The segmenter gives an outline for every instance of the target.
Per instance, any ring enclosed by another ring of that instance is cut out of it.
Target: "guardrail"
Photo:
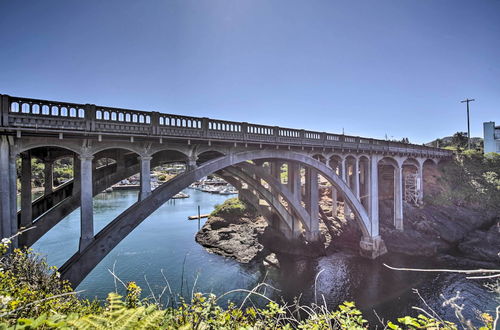
[[[433,156],[449,156],[453,153],[447,150],[430,147],[404,143],[328,133],[254,124],[242,122],[236,122],[178,115],[99,106],[91,104],[81,104],[16,97],[0,94],[1,126],[13,129],[54,129],[60,131],[78,131],[96,133],[117,133],[167,137],[200,138],[212,140],[221,140],[248,143],[264,143],[286,145],[316,147],[346,148],[364,151],[381,151],[401,153],[422,153]]]

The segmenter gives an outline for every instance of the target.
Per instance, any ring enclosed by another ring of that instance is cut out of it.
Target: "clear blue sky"
[[[472,105],[472,136],[482,136],[482,122],[493,120],[500,124],[500,0],[302,0],[218,0],[138,1],[134,0],[96,1],[0,1],[0,93],[13,95],[133,108],[334,132],[382,138],[386,134],[395,138],[408,137],[412,142],[421,143],[466,129],[465,105],[458,102],[467,97],[477,99]]]

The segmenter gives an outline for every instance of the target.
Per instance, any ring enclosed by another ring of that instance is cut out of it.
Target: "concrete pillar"
[[[418,200],[419,204],[422,204],[423,203],[424,193],[424,178],[423,174],[424,162],[419,160],[418,175],[417,182],[418,196]]]
[[[378,190],[379,192],[378,181],[378,163],[381,157],[377,155],[372,155],[370,159],[370,180],[369,184],[370,194],[369,201],[370,199],[370,211],[369,213],[371,221],[371,226],[368,228],[372,237],[379,235],[379,197]]]
[[[337,216],[337,210],[338,204],[337,206],[338,200],[338,192],[336,188],[332,185],[332,197],[331,195],[332,201],[332,216],[335,217]]]
[[[397,230],[403,230],[403,173],[402,164],[398,163],[394,170],[394,225]]]
[[[311,168],[307,168],[306,171],[306,202],[305,202],[308,213],[310,217],[309,220],[309,230],[306,234],[307,241],[317,241],[319,238],[319,196],[318,177],[318,173],[315,169]]]
[[[44,193],[45,195],[49,195],[53,190],[53,161],[51,160],[44,160]]]
[[[142,156],[138,158],[140,162],[141,166],[140,173],[140,187],[139,200],[141,201],[143,200],[151,194],[151,177],[150,170],[151,172],[150,163],[152,157],[148,156]]]
[[[365,184],[365,198],[366,210],[369,215],[370,215],[371,205],[371,177],[371,168],[370,163],[371,165],[371,161],[369,158],[367,163],[365,163],[365,176],[364,180]]]
[[[193,170],[197,168],[197,157],[195,156],[191,156],[193,157],[189,157],[187,162],[186,165],[186,171],[188,171]]]
[[[9,175],[10,209],[10,226],[11,236],[17,233],[19,228],[18,224],[17,209],[17,172],[16,159],[17,155],[11,150],[9,154]],[[12,241],[12,248],[17,248],[18,237],[14,237]]]
[[[351,188],[350,185],[348,171],[348,166],[347,157],[344,157],[342,161],[342,178],[349,188]],[[344,195],[344,215],[345,219],[349,219],[350,218],[351,210],[347,203],[347,200]]]
[[[301,199],[301,187],[300,168],[299,164],[298,164],[294,162],[289,162],[288,165],[288,183],[290,191],[291,191],[296,199],[300,201]]]
[[[32,223],[32,175],[31,160],[31,156],[30,152],[25,152],[21,154],[21,227],[29,227]]]
[[[93,156],[87,155],[80,155],[80,174],[81,210],[81,232],[79,250],[82,251],[92,242],[94,236],[93,219],[93,191],[92,168],[92,162]]]
[[[9,178],[10,178],[9,171],[10,173],[9,164],[9,147],[8,138],[5,136],[0,136],[0,205],[0,238],[6,238],[12,236],[11,227],[11,220],[12,222],[11,214],[10,191]]]
[[[360,200],[360,189],[359,170],[359,158],[355,158],[354,166],[353,185],[353,191],[358,200]]]

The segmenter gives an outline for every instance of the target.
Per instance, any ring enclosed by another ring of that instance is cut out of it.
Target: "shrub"
[[[43,314],[67,313],[78,311],[83,314],[100,310],[98,303],[79,299],[67,281],[60,280],[60,276],[55,267],[49,267],[45,259],[41,257],[30,249],[24,250],[14,249],[11,253],[0,258],[0,321],[9,322],[25,317],[37,317]],[[5,252],[6,244],[2,244],[2,248]]]
[[[238,197],[227,199],[224,203],[216,205],[214,210],[209,216],[224,216],[228,215],[233,216],[239,216],[250,215],[255,213],[255,209],[254,207],[243,202]]]

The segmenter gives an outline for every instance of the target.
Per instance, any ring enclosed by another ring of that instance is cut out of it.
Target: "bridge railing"
[[[17,129],[58,130],[82,131],[95,133],[132,134],[153,136],[205,138],[207,139],[239,142],[268,143],[283,145],[305,146],[325,148],[342,148],[363,151],[377,151],[399,153],[418,153],[434,156],[444,156],[451,155],[451,151],[431,147],[360,137],[256,124],[185,116],[170,114],[83,104],[15,97],[0,95],[0,108],[1,112],[0,121],[1,126]]]

